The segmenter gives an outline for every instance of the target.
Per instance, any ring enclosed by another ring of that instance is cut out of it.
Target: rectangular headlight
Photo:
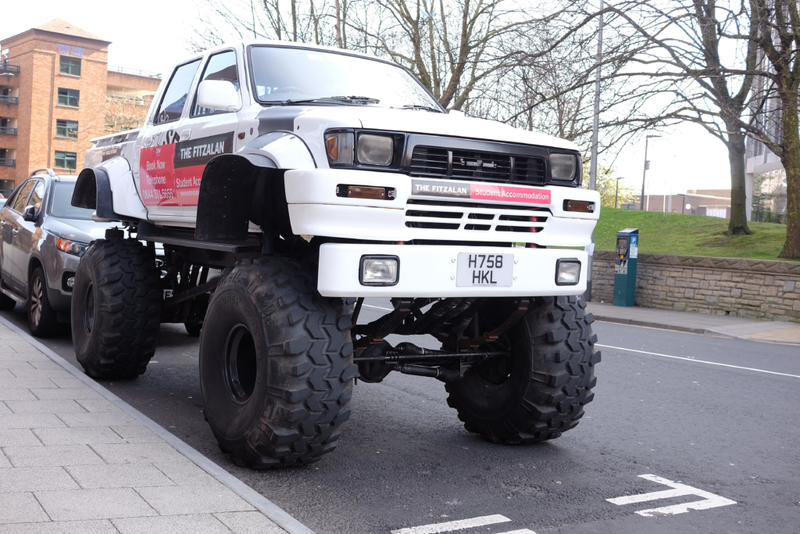
[[[396,256],[362,256],[360,264],[359,275],[359,280],[361,285],[386,286],[392,286],[398,284],[399,274],[399,258]]]
[[[362,134],[358,136],[357,151],[358,163],[366,165],[385,166],[389,166],[392,162],[394,154],[394,140],[392,137],[368,134]]]
[[[569,259],[567,260],[558,260],[556,267],[556,284],[560,286],[567,285],[576,285],[580,282],[581,265],[579,260],[575,259]]]
[[[551,176],[553,180],[562,181],[572,181],[575,176],[577,159],[573,154],[551,154],[550,156]]]

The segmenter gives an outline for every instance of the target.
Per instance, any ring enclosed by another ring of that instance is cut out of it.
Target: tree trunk
[[[726,235],[748,235],[753,233],[747,225],[746,204],[745,150],[745,136],[740,133],[729,133],[726,145],[728,149],[728,155],[730,164],[731,182],[731,215]],[[739,132],[739,128],[734,125],[727,125],[728,132]]]
[[[782,105],[783,149],[781,160],[787,177],[787,229],[786,240],[779,257],[786,259],[800,259],[800,133],[798,129],[798,109],[797,88],[792,91],[781,92]]]

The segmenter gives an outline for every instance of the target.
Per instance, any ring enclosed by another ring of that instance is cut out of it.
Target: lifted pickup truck
[[[160,322],[184,322],[191,332],[200,333],[200,374],[205,416],[221,446],[238,464],[261,468],[309,463],[335,448],[342,424],[347,420],[354,379],[378,383],[392,371],[440,379],[466,429],[494,442],[516,444],[552,439],[577,425],[593,395],[596,338],[580,295],[587,285],[587,246],[599,215],[599,193],[581,188],[581,158],[574,143],[446,111],[409,72],[387,61],[346,51],[277,42],[245,42],[208,51],[178,65],[159,87],[143,129],[96,139],[77,182],[72,204],[95,210],[95,220],[120,223],[89,248],[77,269],[72,302],[72,331],[77,357],[90,377],[131,378],[143,373],[155,349]],[[363,301],[369,297],[389,298],[393,310],[373,322],[357,322]],[[412,336],[394,346],[385,338],[390,335],[432,336],[438,349],[424,348]],[[156,261],[155,244],[163,245],[164,257]]]

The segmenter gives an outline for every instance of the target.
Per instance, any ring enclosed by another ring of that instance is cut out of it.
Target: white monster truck
[[[77,357],[90,377],[132,378],[144,372],[155,348],[160,322],[184,322],[191,333],[200,334],[200,375],[205,415],[222,449],[241,465],[263,468],[308,463],[333,450],[348,413],[354,379],[377,383],[392,371],[440,379],[466,429],[497,443],[524,443],[552,439],[576,425],[593,397],[594,367],[600,358],[581,295],[587,285],[587,246],[599,214],[599,194],[581,188],[581,157],[573,143],[444,110],[411,73],[387,61],[345,51],[275,42],[245,42],[208,51],[177,66],[161,85],[142,129],[96,139],[78,180],[72,204],[95,210],[96,220],[117,221],[129,231],[111,230],[88,249],[77,270],[72,303],[72,331]],[[365,297],[391,298],[392,311],[366,325],[357,321]],[[391,334],[435,337],[440,347],[434,350],[406,341],[393,346],[385,338]],[[163,246],[163,257],[156,258],[156,244]]]

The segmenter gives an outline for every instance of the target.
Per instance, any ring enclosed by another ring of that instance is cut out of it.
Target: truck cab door
[[[138,187],[141,198],[146,207],[150,218],[162,217],[173,221],[180,213],[180,205],[176,193],[174,169],[177,145],[181,139],[181,120],[187,110],[193,84],[202,60],[198,58],[175,68],[166,87],[160,97],[160,101],[153,111],[137,142],[139,160],[133,162],[138,168]]]
[[[198,79],[185,103],[187,107],[176,128],[180,135],[174,146],[173,161],[173,183],[174,201],[168,210],[153,210],[150,214],[152,220],[168,220],[175,221],[177,216],[194,223],[199,196],[200,184],[206,164],[215,157],[222,154],[234,152],[239,123],[237,111],[242,109],[243,97],[240,87],[240,67],[235,50],[229,49],[212,54],[204,62]],[[198,91],[201,84],[208,79],[232,84],[239,96],[237,109],[213,109],[202,107],[198,101]]]

